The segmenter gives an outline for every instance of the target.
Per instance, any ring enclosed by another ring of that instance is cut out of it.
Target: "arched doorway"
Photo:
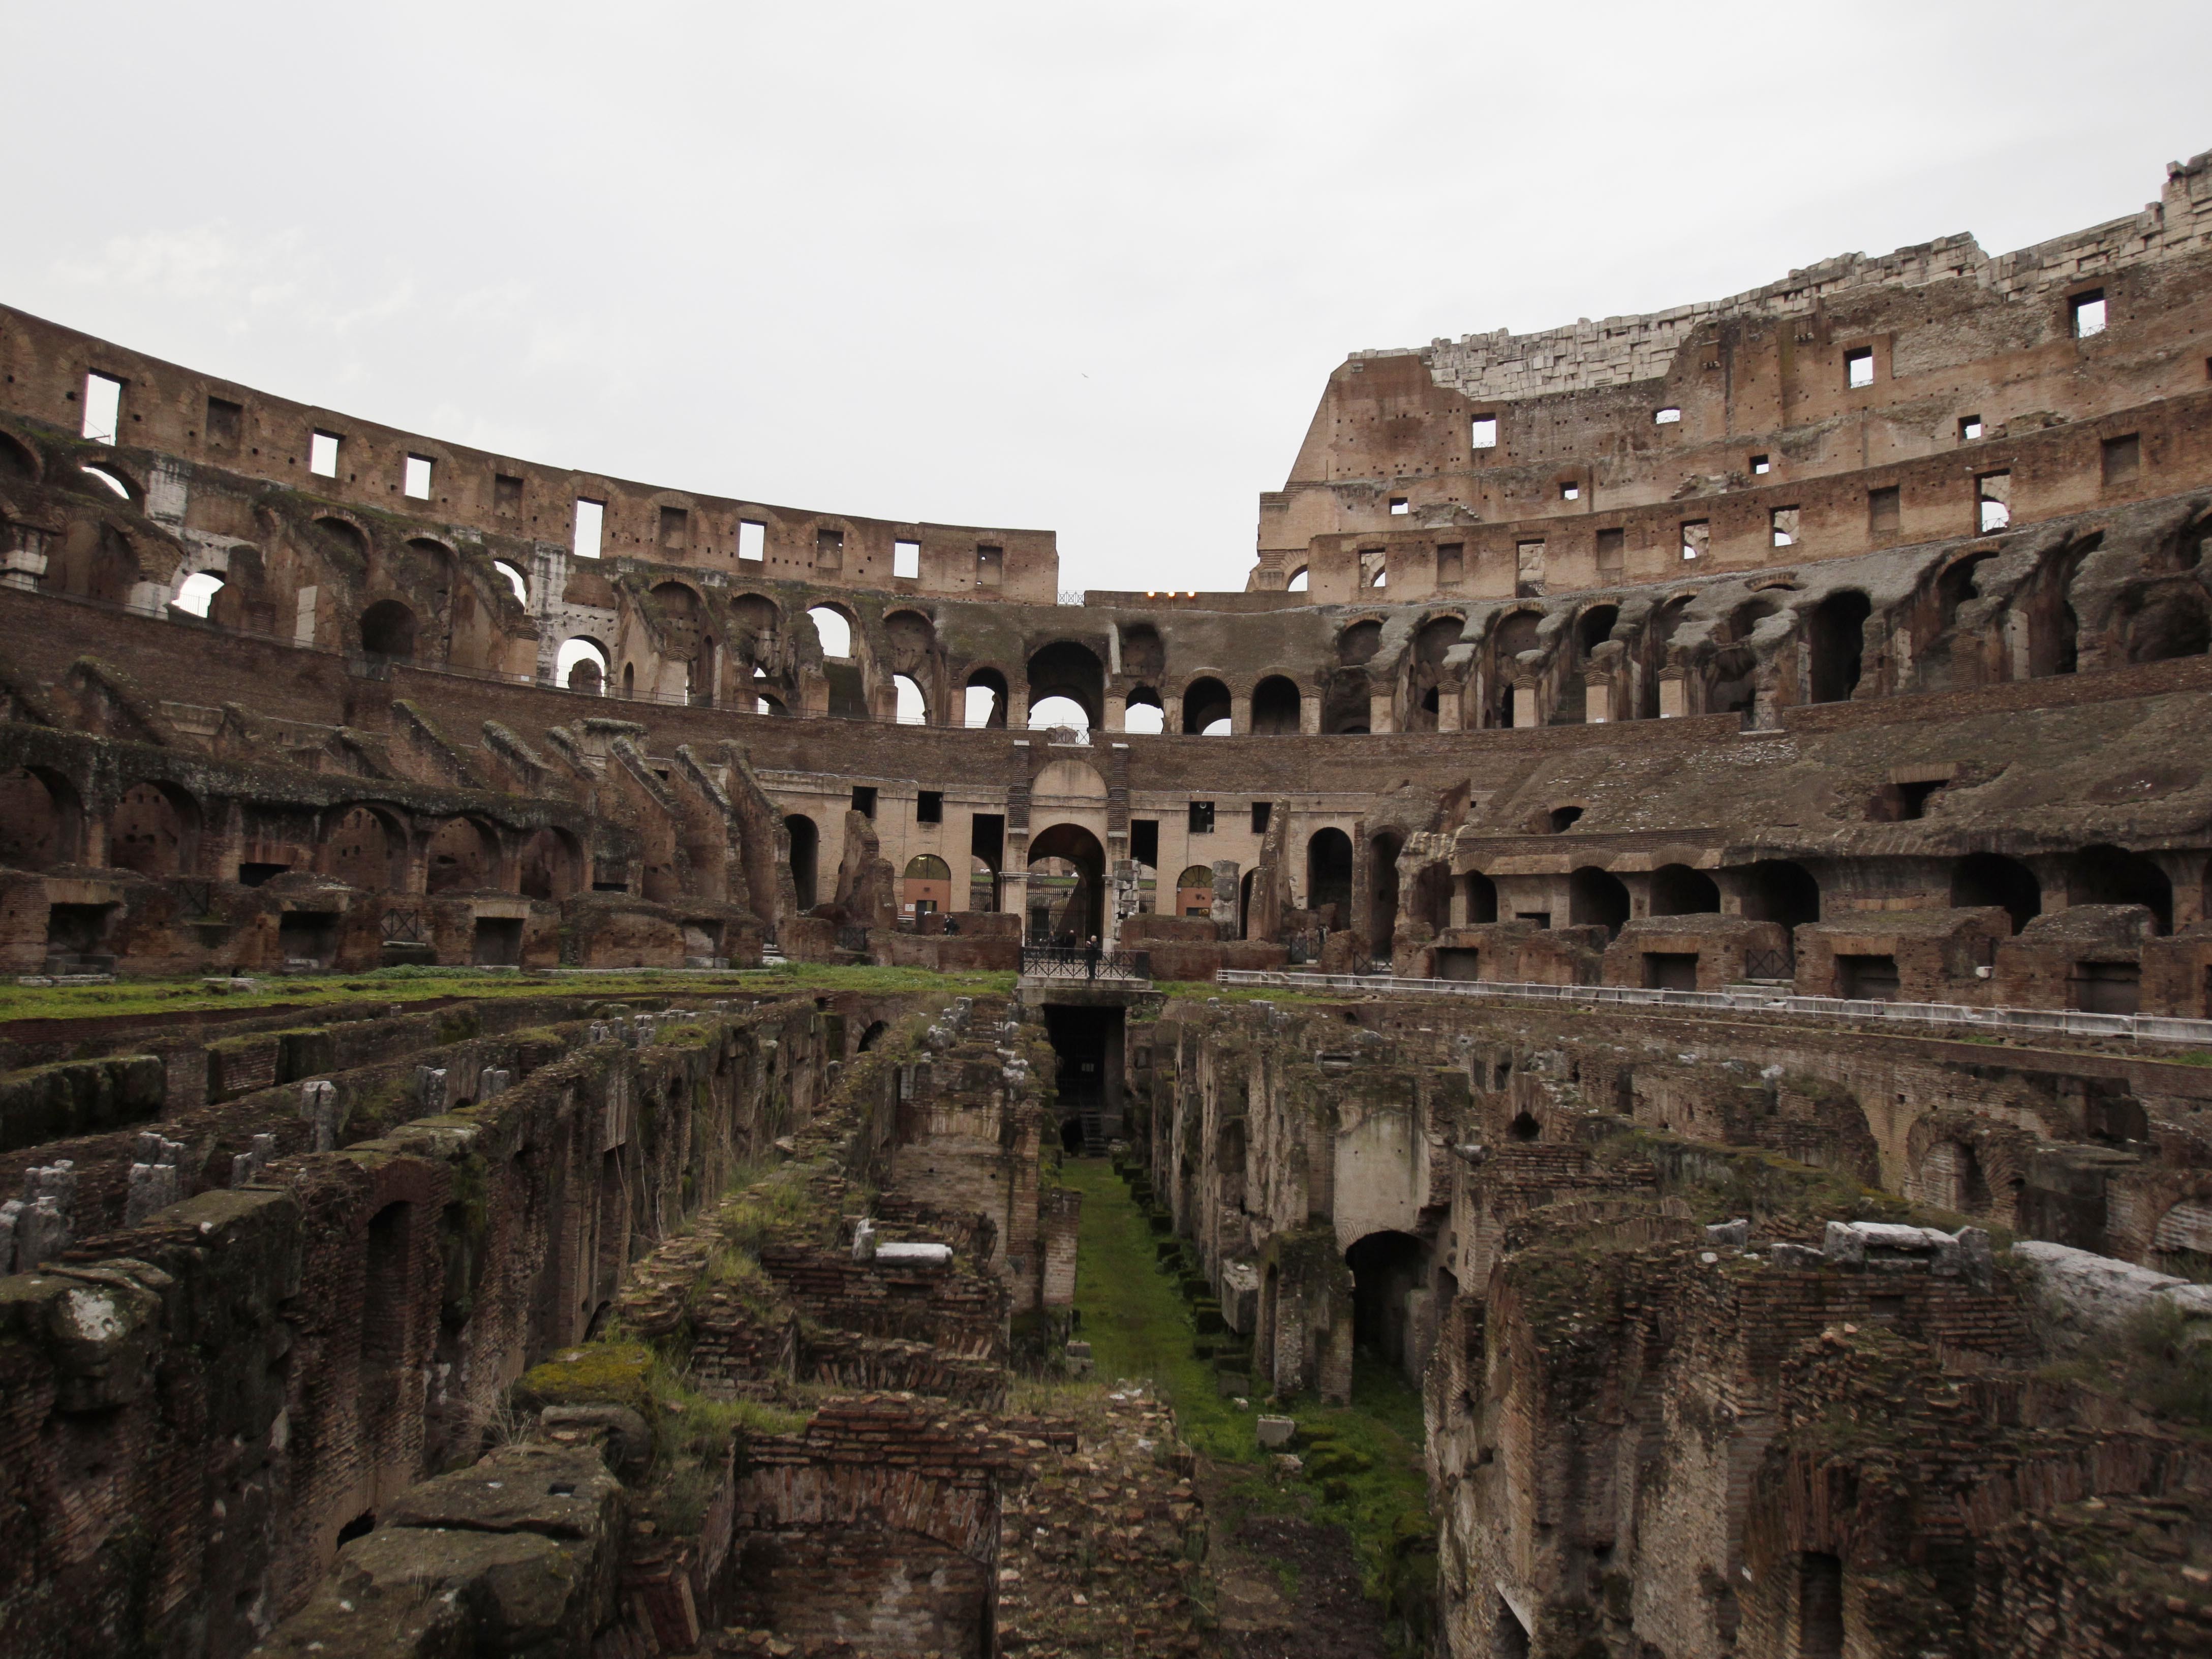
[[[2040,884],[2031,869],[2017,860],[1990,853],[1976,853],[1962,858],[1954,870],[1951,884],[1951,904],[1956,908],[1999,907],[2007,912],[2014,934],[2042,911]]]
[[[164,785],[149,782],[137,785],[125,793],[110,817],[108,863],[149,878],[190,873],[196,868],[200,813],[191,796]]]
[[[1176,879],[1173,915],[1188,917],[1210,917],[1212,914],[1213,872],[1209,866],[1194,865],[1185,867]]]
[[[1410,1377],[1418,1378],[1417,1356],[1412,1352],[1412,1330],[1407,1304],[1409,1293],[1421,1286],[1424,1247],[1417,1238],[1399,1231],[1373,1232],[1355,1242],[1344,1254],[1354,1279],[1353,1306],[1354,1344],[1389,1362]]]
[[[1186,685],[1182,693],[1182,730],[1184,735],[1228,735],[1231,729],[1231,698],[1227,686],[1218,679],[1209,676],[1198,678]]]
[[[1494,881],[1485,872],[1470,869],[1461,877],[1464,917],[1467,926],[1492,925],[1499,919],[1498,894]]]
[[[811,817],[803,814],[793,814],[783,819],[789,842],[788,866],[793,878],[797,908],[801,915],[811,910],[817,905],[819,830]]]
[[[919,854],[909,860],[902,873],[900,898],[902,913],[919,921],[924,915],[952,908],[951,873],[947,861],[933,854]]]
[[[2142,905],[2153,913],[2155,932],[2163,936],[2172,930],[2172,897],[2171,879],[2152,860],[2111,844],[2097,844],[2081,849],[2069,862],[2067,876],[2069,902],[2074,905]]]
[[[496,844],[490,834],[472,819],[459,818],[446,823],[431,838],[426,852],[426,892],[430,895],[477,891],[491,888],[495,884],[497,860]]]
[[[404,833],[382,812],[367,805],[356,805],[345,810],[331,826],[326,837],[324,868],[327,874],[349,885],[365,891],[396,890],[399,886],[402,865],[396,854],[404,844]]]
[[[1103,906],[1105,860],[1103,847],[1091,830],[1075,823],[1057,823],[1032,836],[1027,854],[1031,866],[1046,859],[1060,859],[1073,867],[1076,881],[1069,900],[1054,918],[1055,930],[1073,931],[1080,939],[1105,937]]]
[[[576,889],[578,859],[574,842],[562,831],[548,827],[534,833],[521,849],[520,890],[525,896],[544,901],[557,901],[569,896]]]
[[[361,648],[365,656],[387,659],[411,659],[415,650],[416,620],[413,611],[398,600],[386,599],[373,604],[362,613],[359,626]]]
[[[1687,866],[1669,863],[1653,872],[1650,885],[1650,915],[1670,916],[1718,913],[1722,906],[1718,887],[1710,876]]]
[[[1396,864],[1402,843],[1397,836],[1386,834],[1372,838],[1370,853],[1371,898],[1368,941],[1371,957],[1385,961],[1391,957],[1399,905],[1399,874]]]
[[[1272,675],[1261,679],[1253,690],[1251,729],[1255,735],[1295,735],[1300,731],[1301,700],[1297,684],[1285,676]]]
[[[1629,917],[1631,908],[1629,891],[1617,876],[1595,866],[1580,866],[1571,873],[1569,883],[1571,926],[1603,926],[1609,939],[1617,936]]]
[[[1871,605],[1867,594],[1849,589],[1825,599],[1815,608],[1808,623],[1810,657],[1809,696],[1813,702],[1844,702],[1852,696],[1861,679],[1865,624],[1871,614]]]
[[[1801,866],[1790,860],[1768,860],[1754,862],[1742,872],[1742,914],[1748,919],[1777,922],[1788,933],[1800,924],[1819,921],[1820,918],[1820,889],[1814,877]]]
[[[1063,641],[1047,645],[1034,654],[1027,663],[1030,708],[1033,713],[1048,698],[1065,698],[1074,703],[1085,717],[1085,729],[1097,730],[1103,723],[1104,669],[1097,655],[1087,647],[1073,641]]]
[[[1322,915],[1324,926],[1335,928],[1349,925],[1353,868],[1352,846],[1349,836],[1340,829],[1325,826],[1310,838],[1307,852],[1306,908]]]
[[[0,864],[32,871],[77,860],[82,818],[80,801],[73,787],[58,774],[31,768],[19,768],[0,775]]]

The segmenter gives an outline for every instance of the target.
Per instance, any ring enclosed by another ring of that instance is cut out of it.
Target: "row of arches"
[[[356,802],[315,811],[243,808],[238,878],[252,885],[289,872],[319,874],[368,891],[419,891],[433,896],[494,890],[552,902],[571,896],[580,885],[583,857],[574,836],[549,825],[525,836],[502,832],[489,821],[467,815],[426,823],[386,804]],[[172,782],[147,781],[128,787],[103,813],[90,813],[70,780],[46,768],[19,767],[0,775],[0,866],[34,871],[83,864],[94,853],[105,854],[102,867],[123,869],[147,878],[210,877],[208,811],[192,793]]]

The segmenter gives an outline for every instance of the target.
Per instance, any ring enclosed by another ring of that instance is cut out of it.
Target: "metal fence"
[[[1478,997],[1601,1006],[1672,1007],[1719,1012],[1753,1012],[1826,1018],[1857,1023],[1892,1023],[1957,1026],[1987,1031],[2106,1037],[2212,1046],[2212,1020],[2147,1015],[2101,1014],[2077,1011],[1999,1008],[1799,995],[1749,987],[1718,992],[1657,990],[1621,987],[1438,980],[1381,975],[1358,975],[1223,969],[1216,977],[1223,986]]]
[[[1795,981],[1794,955],[1788,948],[1771,951],[1749,951],[1745,954],[1745,978],[1755,981]]]
[[[1148,952],[1103,951],[1094,953],[1082,946],[1024,945],[1020,956],[1020,969],[1023,976],[1086,981],[1101,980],[1150,981]]]

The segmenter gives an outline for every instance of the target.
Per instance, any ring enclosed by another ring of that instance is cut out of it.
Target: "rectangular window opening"
[[[1381,548],[1366,548],[1358,550],[1360,587],[1364,588],[1387,588],[1388,572],[1386,550]]]
[[[738,555],[739,560],[748,562],[763,562],[765,551],[765,524],[760,521],[741,520],[738,526]]]
[[[1960,417],[1958,426],[1960,442],[1978,441],[1984,436],[1984,426],[1982,418],[1978,415],[1969,415]]]
[[[878,799],[878,787],[874,786],[854,786],[851,795],[851,809],[859,811],[872,821],[876,817]]]
[[[1863,388],[1873,385],[1875,378],[1874,354],[1871,348],[1859,348],[1846,351],[1845,357],[1847,387],[1853,389]]]
[[[1657,410],[1654,416],[1655,424],[1670,424],[1680,423],[1682,418],[1682,410],[1677,406],[1667,406]]]
[[[2107,322],[2106,301],[2102,289],[2095,289],[2073,296],[2069,303],[2071,332],[2075,338],[2086,338],[2105,331]]]
[[[405,495],[412,499],[428,500],[431,495],[433,463],[430,458],[410,454],[404,459],[403,477],[403,491]]]
[[[943,823],[944,797],[942,792],[922,790],[918,792],[915,817],[918,823],[936,824]]]
[[[309,465],[311,473],[319,477],[335,477],[337,473],[340,438],[338,434],[319,430],[311,434]]]
[[[1211,835],[1214,827],[1214,802],[1194,800],[1188,805],[1188,833],[1194,835]]]
[[[1002,586],[1005,567],[1003,548],[979,544],[976,550],[976,584],[979,587],[997,588]]]
[[[1749,462],[1749,470],[1753,476],[1765,476],[1771,472],[1771,467],[1770,457],[1765,454],[1758,454],[1751,457]]]
[[[1800,539],[1800,521],[1801,509],[1796,506],[1775,507],[1771,513],[1771,545],[1778,548],[1796,545]]]
[[[236,445],[242,434],[243,407],[240,404],[211,395],[207,401],[205,421],[205,437],[210,443],[228,447]]]
[[[1680,527],[1681,558],[1686,561],[1694,561],[1705,556],[1710,547],[1711,528],[1709,520],[1684,521]]]
[[[893,544],[893,574],[895,578],[918,578],[920,574],[921,543],[915,540],[896,539]]]
[[[680,551],[688,548],[689,513],[685,508],[665,506],[659,508],[659,545],[665,550]]]
[[[1407,498],[1398,496],[1389,498],[1389,512],[1392,516],[1405,516],[1410,514],[1410,506]]]
[[[1254,835],[1264,835],[1269,827],[1272,803],[1264,801],[1252,803],[1250,809],[1250,829]]]
[[[95,372],[88,372],[86,378],[82,436],[91,441],[112,444],[117,441],[119,427],[119,406],[125,382]]]
[[[834,572],[842,570],[844,545],[844,537],[842,529],[818,528],[817,533],[816,568],[819,570]]]
[[[1870,489],[1868,495],[1869,532],[1876,534],[1896,532],[1900,526],[1900,487],[1889,486]]]
[[[577,556],[596,559],[601,556],[604,524],[605,502],[579,496],[575,501],[573,550]]]
[[[1559,486],[1559,495],[1561,501],[1572,501],[1578,500],[1581,495],[1581,488],[1578,483],[1570,481],[1562,483]]]
[[[1471,424],[1471,447],[1478,451],[1495,448],[1498,442],[1498,420],[1495,416],[1479,416],[1473,418]]]
[[[1516,543],[1516,597],[1540,597],[1546,592],[1547,573],[1547,544],[1542,539]]]
[[[1446,544],[1438,545],[1437,551],[1437,579],[1439,585],[1459,584],[1464,578],[1464,544]]]
[[[2141,471],[2142,458],[2140,434],[2130,434],[2103,441],[2101,447],[2102,481],[2107,485],[2125,482],[2135,477]]]
[[[519,477],[495,474],[494,481],[494,503],[495,514],[504,516],[519,516],[522,509],[524,489],[524,480]]]
[[[1132,859],[1136,862],[1157,869],[1159,859],[1159,822],[1156,819],[1132,819],[1130,824],[1130,848]]]
[[[1978,532],[1985,534],[2008,528],[2010,519],[2010,475],[2008,471],[1979,475],[1977,478],[1977,523]]]

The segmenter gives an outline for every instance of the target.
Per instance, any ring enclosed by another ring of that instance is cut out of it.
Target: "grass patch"
[[[807,994],[978,995],[1010,994],[1016,976],[1011,973],[941,973],[925,969],[823,964],[787,964],[771,969],[675,974],[649,969],[588,975],[453,967],[400,966],[356,972],[279,975],[250,975],[255,988],[238,992],[210,988],[207,975],[179,979],[126,979],[105,986],[46,987],[0,986],[0,1021],[83,1018],[298,1007],[325,1012],[352,1003],[369,1003],[380,1015],[390,1006],[456,998],[491,1000],[556,995],[611,999],[649,994],[682,1000],[748,995],[768,998]]]
[[[1122,1378],[1148,1378],[1174,1408],[1182,1437],[1200,1454],[1229,1468],[1231,1500],[1239,1508],[1294,1513],[1319,1523],[1342,1526],[1351,1537],[1367,1594],[1387,1611],[1390,1638],[1406,1653],[1425,1651],[1435,1603],[1435,1531],[1428,1514],[1422,1398],[1397,1368],[1367,1352],[1356,1355],[1351,1404],[1329,1407],[1313,1397],[1267,1405],[1294,1417],[1300,1428],[1295,1449],[1306,1464],[1301,1478],[1279,1485],[1255,1436],[1260,1401],[1242,1408],[1219,1394],[1212,1364],[1193,1352],[1196,1329],[1187,1303],[1156,1259],[1157,1236],[1119,1176],[1103,1160],[1069,1159],[1062,1164],[1062,1182],[1084,1194],[1076,1292],[1080,1336],[1090,1342],[1100,1387]]]

